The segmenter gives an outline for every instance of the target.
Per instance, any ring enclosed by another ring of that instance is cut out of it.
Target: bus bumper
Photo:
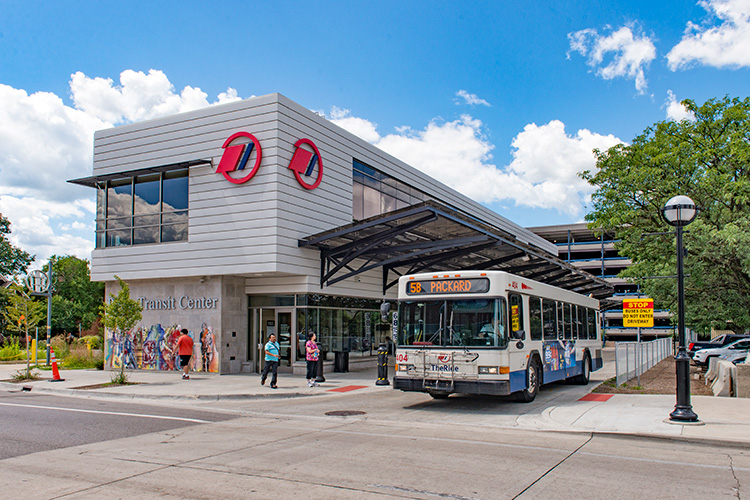
[[[431,392],[456,393],[480,395],[507,395],[511,394],[509,381],[473,380],[464,380],[456,379],[451,385],[451,380],[439,379],[430,379],[399,377],[393,377],[393,388],[396,389],[409,392]]]

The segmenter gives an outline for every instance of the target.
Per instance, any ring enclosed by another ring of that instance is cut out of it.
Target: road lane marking
[[[175,420],[198,423],[213,423],[210,421],[196,419],[155,415],[118,412],[114,412],[97,410],[90,410],[71,408],[57,407],[34,405],[7,403],[0,402],[0,405],[4,406],[8,406],[43,409],[75,412],[84,413],[100,414],[124,416],[170,420]]]

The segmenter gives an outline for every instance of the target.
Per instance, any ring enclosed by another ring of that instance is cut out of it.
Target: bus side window
[[[564,316],[564,336],[566,340],[572,339],[572,318],[571,314],[572,306],[569,304],[563,304]]]
[[[557,330],[556,307],[555,301],[547,299],[543,299],[542,303],[543,305],[543,322],[544,340],[553,340],[557,339]]]
[[[509,294],[510,312],[510,319],[511,333],[510,338],[522,340],[520,336],[515,336],[514,333],[524,330],[523,317],[523,306],[522,297],[517,294]]]
[[[534,297],[529,297],[529,328],[531,340],[541,340],[543,333],[543,321],[542,314],[541,299]]]
[[[565,321],[564,306],[566,305],[561,302],[557,302],[557,337],[560,341],[564,339],[564,326]]]
[[[588,309],[588,338],[593,340],[597,339],[597,334],[596,313],[594,309]]]

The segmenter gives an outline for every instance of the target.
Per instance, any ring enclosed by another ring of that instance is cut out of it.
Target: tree
[[[9,220],[0,214],[0,276],[13,276],[25,273],[28,266],[34,259],[30,254],[12,245],[7,236],[11,233]]]
[[[30,298],[23,290],[21,286],[14,284],[10,287],[11,293],[7,294],[9,304],[3,309],[2,314],[6,324],[6,329],[12,331],[25,335],[33,328],[37,326],[46,319],[46,309],[45,304]]]
[[[89,261],[72,256],[53,256],[49,258],[52,264],[53,278],[51,286],[53,295],[52,300],[52,331],[57,332],[72,332],[77,330],[79,324],[84,329],[88,329],[98,316],[100,307],[104,299],[104,284],[91,281],[90,276]],[[43,267],[43,272],[47,272],[49,263]]]
[[[685,243],[688,253],[685,259],[686,323],[700,333],[706,333],[711,327],[741,331],[750,328],[750,99],[727,98],[707,100],[701,107],[689,99],[681,103],[693,114],[693,119],[659,122],[648,128],[629,145],[618,145],[604,152],[596,151],[598,171],[580,174],[597,189],[592,197],[593,209],[586,217],[591,229],[616,231],[618,253],[634,263],[620,275],[640,284],[642,291],[654,298],[661,307],[676,310],[676,279],[642,279],[648,277],[676,275],[676,257],[675,240],[672,234],[647,236],[646,233],[666,232],[674,229],[663,221],[660,210],[673,195],[682,194],[689,196],[701,208],[696,220],[686,228]]]
[[[115,276],[121,288],[117,295],[110,294],[110,298],[109,302],[102,305],[101,310],[102,324],[107,329],[113,330],[117,333],[123,334],[129,331],[142,319],[142,307],[139,302],[130,298],[130,293],[129,286],[119,276]],[[125,363],[122,361],[119,379],[112,381],[120,383],[127,383],[127,378],[124,372]]]

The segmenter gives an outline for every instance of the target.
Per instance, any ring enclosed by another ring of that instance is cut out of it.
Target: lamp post
[[[698,415],[693,411],[690,401],[690,381],[689,377],[690,359],[686,350],[685,321],[684,281],[683,262],[684,250],[682,237],[683,227],[691,223],[697,215],[697,205],[688,197],[681,194],[672,198],[667,202],[662,210],[662,215],[667,222],[676,227],[678,294],[678,352],[675,358],[676,370],[676,403],[674,411],[670,415],[670,421],[675,423],[698,422]]]

